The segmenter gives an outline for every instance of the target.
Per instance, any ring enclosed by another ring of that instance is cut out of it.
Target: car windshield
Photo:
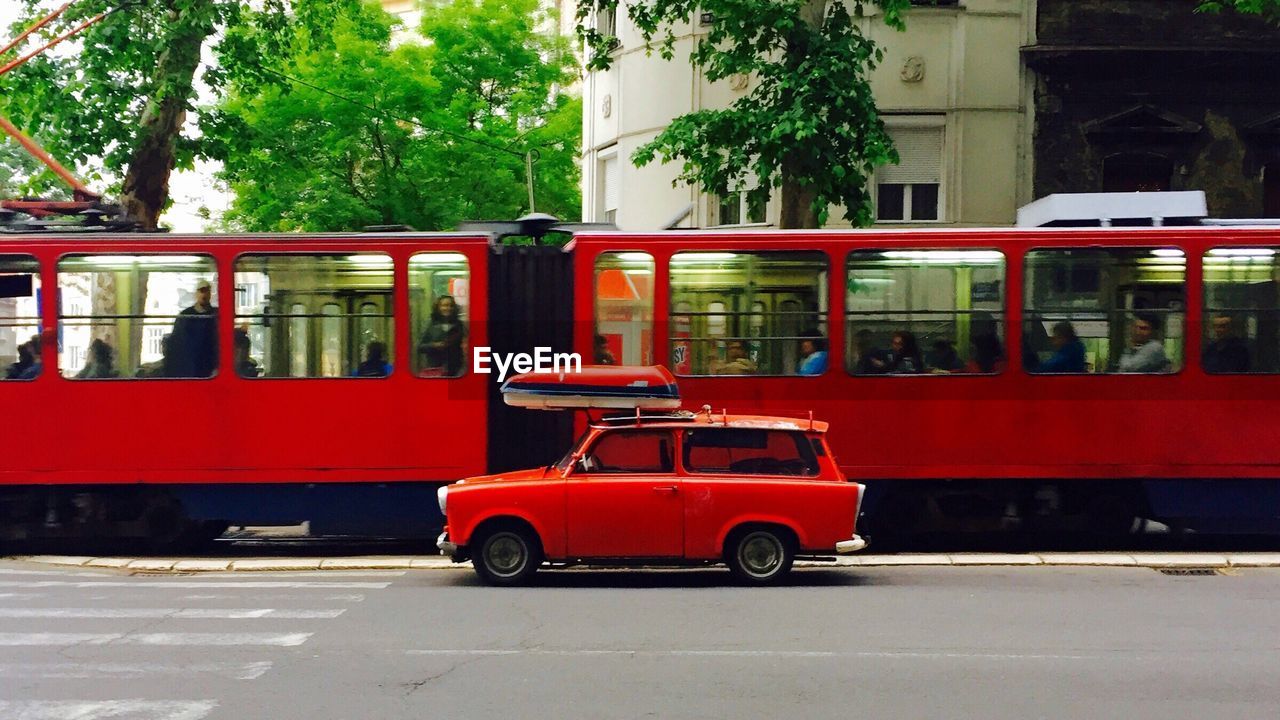
[[[569,467],[573,457],[585,443],[590,433],[589,429],[581,435],[578,439],[563,457],[552,466],[562,472]]]

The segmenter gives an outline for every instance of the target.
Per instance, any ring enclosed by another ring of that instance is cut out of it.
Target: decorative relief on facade
[[[738,74],[734,74],[729,77],[729,84],[731,89],[735,91],[743,91],[749,86],[749,76],[746,74],[740,73]]]
[[[603,118],[609,118],[612,114],[612,94],[605,94],[601,103],[601,114]]]
[[[906,83],[916,83],[920,82],[924,79],[926,70],[926,63],[923,57],[919,56],[910,56],[904,63],[900,73],[901,80]]]

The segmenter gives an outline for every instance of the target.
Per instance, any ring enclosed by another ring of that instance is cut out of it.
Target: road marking
[[[0,701],[0,716],[10,720],[200,720],[210,714],[218,705],[215,700],[177,701],[162,701],[135,699],[123,700],[93,701]]]
[[[269,661],[241,663],[204,663],[173,665],[150,663],[10,663],[0,664],[0,677],[14,679],[137,679],[155,676],[188,676],[192,674],[207,674],[237,680],[254,680],[268,672],[274,665]]]
[[[405,654],[433,656],[559,656],[686,657],[779,658],[804,658],[891,659],[896,658],[919,659],[984,659],[1007,660],[1098,660],[1102,655],[1057,654],[989,653],[939,652],[917,651],[869,651],[857,652],[823,651],[749,650],[627,650],[623,649],[605,650],[580,649],[575,650],[521,649],[445,649],[441,650],[408,650]]]
[[[51,646],[106,645],[182,646],[297,646],[305,643],[312,633],[0,633],[0,646]]]
[[[302,589],[384,589],[390,586],[390,582],[322,582],[240,581],[139,581],[128,582],[32,581],[28,582],[8,581],[0,581],[0,587],[24,589],[33,589],[57,587],[97,588],[146,587],[184,589],[219,588]]]
[[[119,609],[103,608],[0,608],[0,618],[60,618],[67,619],[90,618],[114,618],[137,619],[165,618],[184,619],[333,619],[344,613],[346,609],[290,610],[235,608],[226,609],[214,608],[123,608]]]

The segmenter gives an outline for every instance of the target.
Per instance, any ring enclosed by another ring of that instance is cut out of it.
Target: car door
[[[675,437],[670,431],[638,428],[617,428],[602,433],[582,456],[570,475],[566,487],[566,523],[567,555],[581,558],[679,558],[683,547],[683,500],[680,481],[674,470]]]

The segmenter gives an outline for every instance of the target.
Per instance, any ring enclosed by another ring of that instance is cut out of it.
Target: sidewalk
[[[1280,553],[1081,553],[1000,554],[990,553],[865,555],[842,557],[833,562],[797,561],[795,567],[969,566],[1097,566],[1175,568],[1280,567]],[[470,569],[470,563],[456,564],[444,556],[371,556],[324,558],[176,558],[149,558],[32,555],[3,558],[15,561],[53,565],[165,573],[360,570],[425,570]]]

